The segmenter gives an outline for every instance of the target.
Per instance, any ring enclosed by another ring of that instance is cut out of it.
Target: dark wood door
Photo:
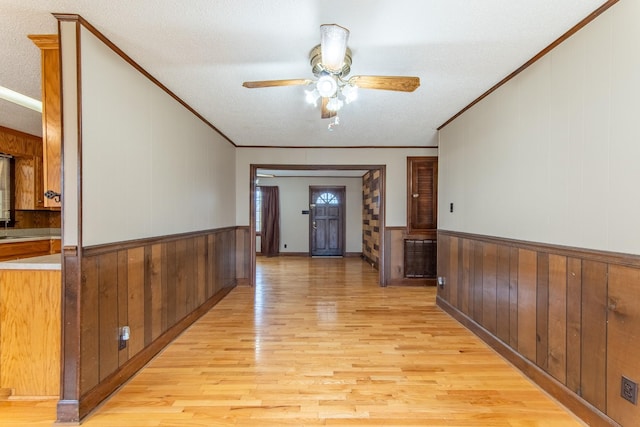
[[[327,187],[309,186],[310,219],[309,229],[310,237],[310,256],[343,256],[345,243],[345,228],[344,213],[346,208],[345,197],[345,187]]]
[[[410,234],[417,233],[434,232],[437,228],[437,171],[438,161],[437,157],[408,157],[408,162],[407,166],[408,178],[407,186],[408,190],[407,198],[408,202],[408,230]]]

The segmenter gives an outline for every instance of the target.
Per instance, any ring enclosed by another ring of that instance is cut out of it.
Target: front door
[[[346,209],[345,192],[345,187],[329,187],[309,186],[310,224],[309,223],[310,240],[310,252],[311,256],[344,256],[345,236],[345,228],[344,213]]]

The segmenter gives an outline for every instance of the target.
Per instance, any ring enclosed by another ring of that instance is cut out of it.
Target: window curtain
[[[262,194],[261,215],[261,253],[265,256],[278,256],[279,252],[280,236],[279,221],[280,223],[279,206],[279,188],[276,186],[259,186]]]

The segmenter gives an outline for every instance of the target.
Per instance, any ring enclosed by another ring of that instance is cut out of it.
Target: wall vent
[[[404,270],[406,278],[435,278],[437,275],[437,241],[429,239],[424,240],[410,239],[404,239]]]

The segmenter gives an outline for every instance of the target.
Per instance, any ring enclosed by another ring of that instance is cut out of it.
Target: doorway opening
[[[376,246],[378,261],[377,266],[380,286],[386,286],[385,273],[385,211],[386,165],[293,165],[271,164],[250,164],[250,171],[249,214],[250,243],[250,284],[255,286],[256,276],[256,195],[257,180],[265,175],[277,173],[283,176],[296,177],[306,176],[319,177],[333,177],[347,174],[362,177],[366,174],[376,176],[377,187],[375,192],[376,216],[376,231],[373,243],[370,235],[366,246]],[[364,238],[365,226],[363,221],[361,230]],[[307,212],[311,217],[311,208]],[[343,244],[342,251],[346,249]],[[309,256],[313,252],[309,250]]]

